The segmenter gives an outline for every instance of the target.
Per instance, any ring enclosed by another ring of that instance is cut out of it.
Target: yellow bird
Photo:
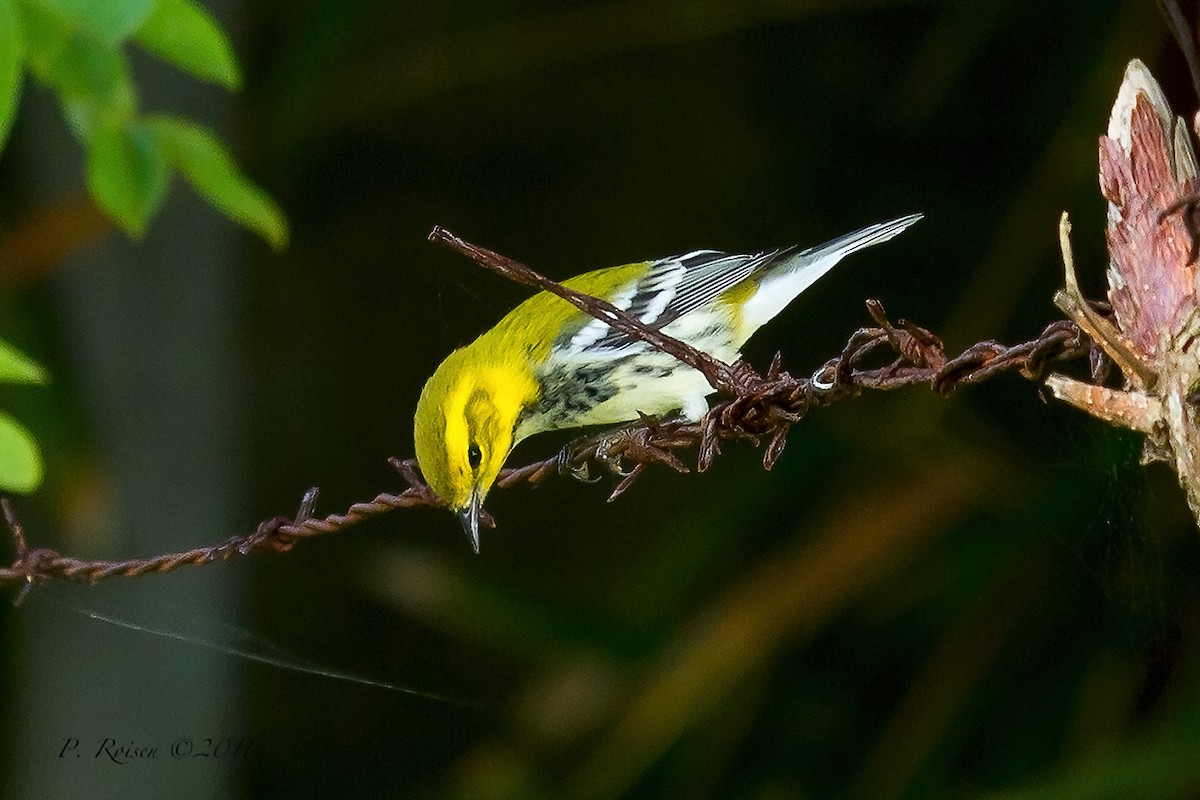
[[[512,448],[526,437],[549,430],[626,422],[643,414],[662,415],[677,411],[687,420],[699,420],[708,409],[706,397],[714,391],[702,374],[647,344],[619,332],[555,296],[543,291],[523,302],[474,342],[449,354],[424,386],[416,409],[414,431],[416,455],[426,482],[461,519],[474,551],[479,552],[479,515],[482,504]],[[651,327],[731,364],[748,338],[849,253],[889,240],[922,218],[918,213],[859,229],[818,246],[802,250],[795,246],[751,254],[730,254],[708,250],[587,272],[562,283],[571,289],[606,300]]]

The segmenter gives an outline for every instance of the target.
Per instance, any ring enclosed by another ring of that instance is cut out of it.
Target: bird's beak
[[[468,539],[476,554],[480,553],[479,520],[482,502],[477,490],[472,492],[467,505],[457,512],[459,516]]]

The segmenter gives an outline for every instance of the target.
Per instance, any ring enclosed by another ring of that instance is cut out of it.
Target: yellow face
[[[521,411],[536,400],[540,390],[531,364],[545,362],[556,337],[574,321],[576,327],[587,322],[587,317],[563,300],[544,292],[527,299],[469,346],[455,351],[439,366],[422,391],[415,417],[415,447],[418,461],[427,483],[461,518],[474,547],[478,551],[478,517],[482,503],[513,446],[514,430]],[[590,272],[566,282],[567,286],[605,298],[645,268],[643,263]]]
[[[415,414],[414,437],[417,458],[424,476],[430,486],[461,519],[474,548],[478,551],[478,520],[481,506],[513,446],[513,431],[520,412],[537,390],[532,378],[504,363],[480,358],[474,345],[454,352],[442,363],[423,389]]]

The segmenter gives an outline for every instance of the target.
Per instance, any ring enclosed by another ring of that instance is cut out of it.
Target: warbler
[[[714,391],[702,374],[648,344],[613,329],[552,294],[543,291],[523,302],[474,342],[449,354],[425,384],[415,412],[414,436],[417,459],[427,483],[460,518],[474,551],[479,552],[479,520],[482,503],[514,445],[542,431],[625,422],[647,415],[681,414],[687,420],[699,420],[708,409],[706,397]],[[918,213],[863,228],[803,251],[796,246],[749,254],[735,254],[706,250],[587,272],[563,282],[569,288],[607,301],[645,324],[732,365],[749,337],[849,253],[889,240],[922,218]]]

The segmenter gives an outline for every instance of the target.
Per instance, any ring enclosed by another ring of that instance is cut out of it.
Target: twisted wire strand
[[[893,325],[879,300],[866,301],[875,326],[855,330],[840,354],[826,361],[811,377],[795,377],[784,371],[778,352],[764,375],[743,362],[727,365],[642,323],[601,300],[567,289],[527,267],[435,227],[431,238],[445,243],[489,269],[516,281],[560,295],[592,316],[699,369],[722,397],[699,423],[645,418],[626,426],[575,440],[553,457],[502,470],[494,485],[505,489],[522,483],[538,484],[561,474],[591,482],[609,473],[618,480],[608,499],[615,500],[630,488],[649,465],[659,464],[680,472],[690,471],[674,451],[697,448],[697,470],[706,470],[720,452],[721,442],[747,440],[757,445],[766,439],[762,464],[769,470],[785,450],[787,431],[811,410],[870,390],[887,391],[924,383],[943,395],[961,384],[975,384],[1004,372],[1013,372],[1037,381],[1050,365],[1096,355],[1089,339],[1070,321],[1053,322],[1035,339],[1009,347],[993,340],[981,342],[948,359],[942,341],[928,330],[901,319]],[[53,580],[91,584],[112,577],[133,578],[265,552],[287,552],[298,540],[340,532],[363,521],[402,508],[442,506],[442,502],[420,477],[415,461],[389,459],[408,487],[398,493],[381,493],[368,502],[354,503],[344,512],[314,517],[317,488],[308,489],[295,516],[266,519],[252,532],[182,552],[122,560],[87,560],[64,555],[48,548],[29,549],[22,527],[7,497],[0,500],[17,554],[11,566],[0,568],[0,588],[21,585],[13,603],[21,604],[34,586]],[[891,358],[879,367],[865,364]],[[495,526],[486,513],[482,522]]]

